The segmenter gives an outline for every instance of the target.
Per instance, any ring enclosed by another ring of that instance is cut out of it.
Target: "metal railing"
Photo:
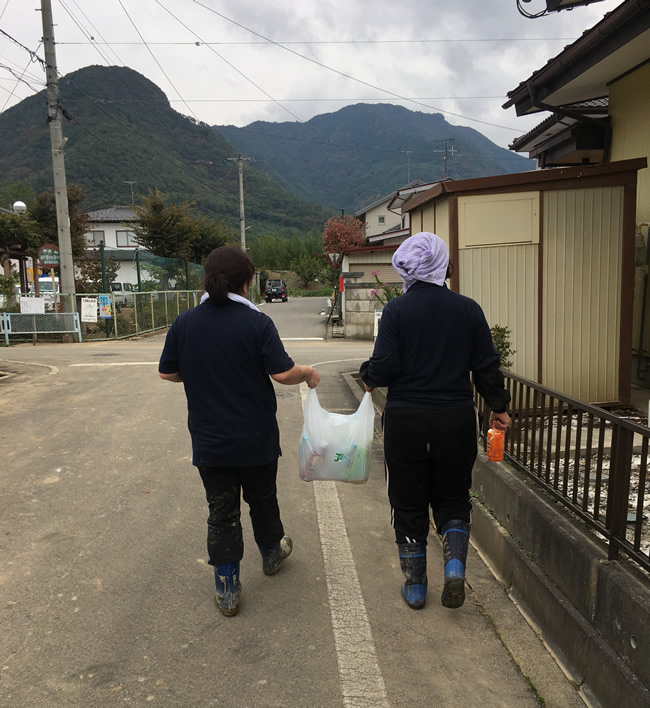
[[[507,461],[531,478],[557,500],[567,507],[607,542],[609,560],[616,560],[621,549],[646,571],[650,571],[650,484],[648,474],[648,446],[650,428],[599,407],[579,401],[505,371],[506,384],[510,391],[512,423],[505,440],[505,456]],[[476,398],[480,415],[485,412],[485,403],[478,394]],[[482,434],[487,433],[488,417],[482,414]]]
[[[40,334],[73,334],[81,342],[81,333],[79,317],[78,313],[61,313],[57,312],[37,313],[27,313],[1,312],[0,317],[0,334],[4,335],[5,343],[9,347],[9,337],[31,335],[35,337]]]

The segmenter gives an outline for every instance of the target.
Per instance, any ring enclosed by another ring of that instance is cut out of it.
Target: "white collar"
[[[228,292],[227,297],[231,300],[238,303],[243,304],[252,309],[260,313],[260,311],[252,302],[240,295],[234,293]],[[209,299],[209,295],[206,291],[201,297],[200,304],[202,304]]]

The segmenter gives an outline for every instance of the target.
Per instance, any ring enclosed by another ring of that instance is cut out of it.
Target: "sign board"
[[[38,260],[43,268],[51,269],[59,266],[60,260],[59,247],[54,244],[45,244],[39,248],[38,255]]]
[[[41,297],[20,297],[20,312],[27,314],[45,314],[45,299]]]
[[[81,298],[81,321],[88,323],[97,323],[98,300],[97,298]]]
[[[374,313],[374,330],[373,337],[374,335],[374,340],[376,340],[378,335],[379,325],[383,311],[384,310],[375,310]]]
[[[109,295],[99,295],[98,298],[100,314],[100,319],[112,319],[112,312],[111,299]]]

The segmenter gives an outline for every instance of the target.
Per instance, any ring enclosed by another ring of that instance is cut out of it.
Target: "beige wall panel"
[[[610,87],[609,106],[612,128],[611,161],[642,157],[647,157],[650,164],[650,64],[646,64],[637,70],[613,83]],[[638,171],[637,196],[637,223],[650,222],[650,167]]]
[[[511,329],[511,343],[516,352],[513,358],[513,371],[526,378],[537,380],[538,360],[537,314],[538,310],[538,245],[533,245],[464,249],[459,254],[460,292],[477,301],[481,306],[491,327],[497,324]]]
[[[609,110],[612,126],[611,160],[619,160],[646,156],[650,164],[650,64],[646,64],[630,74],[613,83],[610,87]],[[637,224],[650,222],[650,168],[638,171],[637,194],[637,219]],[[637,268],[635,272],[633,348],[638,352],[643,304],[643,286],[644,268]],[[646,321],[644,329],[644,340],[641,347],[646,353],[650,351],[650,288],[646,294]],[[643,228],[642,235],[647,236],[647,228]]]
[[[391,283],[400,283],[401,279],[395,271],[391,262],[393,251],[383,251],[381,257],[381,262],[378,257],[379,253],[369,254],[360,253],[358,254],[350,254],[348,264],[349,268],[349,272],[363,272],[364,275],[356,278],[354,282],[374,282],[375,279],[371,271],[378,271],[378,277],[382,282]]]
[[[449,199],[445,199],[436,203],[436,221],[434,233],[440,237],[446,244],[449,248]]]
[[[512,194],[497,194],[460,197],[458,201],[459,245],[460,249],[478,246],[490,246],[523,243],[539,243],[539,191]]]
[[[415,224],[418,228],[414,229],[412,233],[417,233],[421,231],[436,233],[436,205],[434,204],[427,207],[423,210],[423,229],[419,228],[420,221],[416,219]]]
[[[544,201],[542,341],[542,378],[545,385],[586,402],[604,402],[618,399],[621,247],[622,241],[623,187],[602,188],[545,192]]]

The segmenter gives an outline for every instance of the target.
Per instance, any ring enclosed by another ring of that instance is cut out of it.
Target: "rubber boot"
[[[426,563],[426,543],[422,542],[413,543],[398,543],[401,570],[405,574],[406,581],[402,588],[402,595],[411,609],[421,609],[425,603],[427,588]]]
[[[442,529],[442,533],[444,560],[444,587],[441,600],[443,606],[449,608],[458,608],[463,605],[465,598],[465,569],[470,533],[470,524],[464,521],[455,519],[447,522]]]
[[[292,539],[285,535],[278,543],[270,547],[265,547],[259,546],[260,552],[262,556],[264,574],[270,576],[277,573],[285,559],[291,554],[293,546]]]
[[[216,593],[215,600],[218,607],[225,616],[233,616],[237,614],[239,610],[239,603],[241,591],[241,584],[239,578],[240,562],[231,562],[214,566]]]

